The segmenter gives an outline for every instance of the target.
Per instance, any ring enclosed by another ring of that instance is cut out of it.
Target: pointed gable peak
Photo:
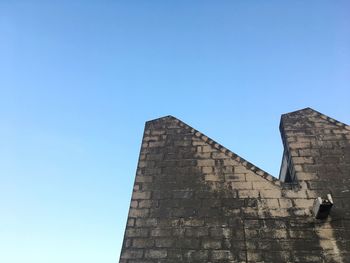
[[[176,118],[170,115],[166,115],[166,116],[161,117],[147,121],[146,123],[148,123],[160,121],[170,119],[176,119]]]
[[[330,123],[339,127],[342,127],[348,130],[350,130],[350,126],[344,123],[334,119],[316,110],[309,107],[306,107],[306,108],[283,114],[282,113],[280,127],[283,125],[283,121],[289,118],[300,117],[304,119],[308,119],[312,117],[316,117],[320,119],[324,120]]]
[[[304,108],[290,112],[282,114],[282,116],[289,115],[299,114],[302,113],[308,113],[314,111],[312,108],[308,107]]]

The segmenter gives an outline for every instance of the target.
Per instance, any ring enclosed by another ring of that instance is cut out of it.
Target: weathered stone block
[[[260,197],[260,192],[257,190],[238,190],[238,194],[239,198],[256,198]]]
[[[135,259],[142,258],[143,256],[143,250],[139,249],[138,250],[132,249],[124,249],[126,250],[122,251],[121,258],[124,259]]]
[[[157,226],[158,222],[156,218],[137,218],[136,221],[136,226],[139,227],[153,227]]]
[[[151,230],[151,236],[154,237],[164,237],[171,236],[171,231],[170,227],[169,229],[164,229],[156,228]]]
[[[129,211],[129,217],[147,217],[149,214],[149,209],[145,209],[131,208]]]
[[[134,193],[133,191],[132,199],[136,200],[139,199],[150,199],[151,197],[151,192],[149,191],[135,191]]]
[[[213,166],[215,165],[215,161],[210,159],[205,159],[207,160],[197,160],[197,165],[200,166]]]
[[[155,259],[162,259],[167,257],[167,250],[163,249],[149,249],[151,250],[146,250],[145,252],[145,256],[146,258]]]
[[[233,253],[229,250],[212,250],[212,252],[211,256],[213,260],[230,260],[234,259]]]
[[[178,248],[195,249],[199,249],[200,247],[200,240],[191,238],[183,238],[175,241],[176,243],[176,247]]]
[[[202,247],[205,249],[221,249],[222,245],[221,244],[221,240],[209,239],[207,239],[202,241]]]
[[[126,231],[126,236],[129,237],[147,237],[149,234],[149,230],[144,228],[128,228]]]
[[[132,247],[137,248],[146,248],[153,247],[154,245],[154,240],[147,238],[134,238],[132,242]]]
[[[188,250],[184,252],[184,259],[187,260],[189,261],[187,262],[198,262],[199,259],[202,262],[207,262],[208,256],[208,251],[202,250]]]
[[[155,239],[155,246],[161,248],[170,248],[174,246],[175,240],[172,238],[159,238]]]

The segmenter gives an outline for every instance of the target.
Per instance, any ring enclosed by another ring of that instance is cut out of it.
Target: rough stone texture
[[[282,115],[280,128],[284,145],[295,171],[296,179],[291,183],[283,183],[194,129],[175,118],[170,116],[147,122],[145,129],[121,255],[119,263],[188,262],[350,262],[350,127],[335,121],[311,109],[307,109]],[[330,216],[325,220],[316,220],[312,214],[311,210],[314,199],[329,193],[333,195],[335,204]]]

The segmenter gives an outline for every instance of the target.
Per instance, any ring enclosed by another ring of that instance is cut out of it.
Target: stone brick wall
[[[315,111],[307,109],[299,112],[283,115],[281,122],[281,130],[283,139],[295,167],[297,181],[291,184],[283,183],[194,129],[175,118],[170,116],[151,121],[146,123],[132,197],[120,260],[121,263],[164,262],[350,262],[349,192],[349,130],[347,126],[325,119]],[[335,196],[335,208],[328,220],[316,220],[310,211],[315,197],[330,192]],[[316,139],[309,137],[311,130],[315,132],[321,130],[325,133]],[[319,152],[319,156],[314,156],[313,151]],[[326,155],[324,149],[331,150]],[[328,163],[336,164],[336,168]]]
[[[308,108],[306,109],[283,115],[281,119],[281,123],[280,128],[284,145],[295,171],[296,178],[296,182],[299,188],[298,193],[305,191],[312,192],[314,196],[324,196],[331,192],[335,204],[332,209],[330,217],[325,221],[319,221],[315,227],[318,239],[326,262],[350,262],[350,164],[350,127],[342,123],[328,117],[314,110]]]

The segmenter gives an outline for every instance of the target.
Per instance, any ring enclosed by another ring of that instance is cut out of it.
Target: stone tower
[[[350,262],[350,127],[309,108],[282,115],[280,125],[284,150],[279,180],[224,147],[176,118],[169,116],[147,122],[145,128],[125,234],[119,263],[212,262],[318,262]],[[322,219],[317,219],[314,210],[318,197],[324,198],[330,193],[334,204]]]

